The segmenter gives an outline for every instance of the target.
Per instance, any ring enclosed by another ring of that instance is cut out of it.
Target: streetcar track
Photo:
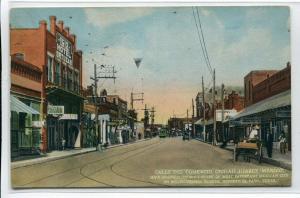
[[[42,178],[32,181],[29,182],[21,185],[18,185],[18,187],[23,187],[27,185],[41,181],[45,179],[50,178],[54,176],[57,176],[68,172],[79,168],[84,167],[91,164],[98,162],[115,157],[121,155],[126,154],[124,153],[130,152],[134,150],[138,149],[140,148],[135,148],[139,145],[133,145],[136,146],[132,149],[125,151],[124,152],[113,155],[96,160],[89,162],[86,164],[85,165],[76,167],[69,169],[56,173],[52,174]],[[153,144],[149,144],[152,145],[157,143],[151,143]],[[143,147],[140,149],[144,148],[146,147]],[[147,147],[149,146],[148,144]]]
[[[108,168],[109,167],[104,167],[92,172],[87,175],[83,174],[83,172],[82,172],[85,167],[93,163],[91,163],[85,165],[80,168],[80,175],[81,175],[84,177],[80,179],[72,182],[64,186],[66,187],[83,179],[89,179],[98,183],[100,183],[106,185],[110,187],[118,187],[95,179],[90,177],[89,176],[95,173],[99,173]],[[161,144],[163,142],[155,142],[155,143],[145,146],[147,147],[142,147],[143,150],[139,152],[129,156],[122,160],[120,160],[114,163],[118,163],[126,160],[126,159],[141,153],[148,149],[148,147],[153,147],[153,145]],[[121,175],[116,174],[113,170],[112,172],[114,173],[119,176]],[[146,183],[148,182],[143,181],[139,181],[141,182]],[[133,150],[131,150],[127,152],[131,152]],[[120,176],[123,177],[125,178],[127,177],[122,176]],[[130,179],[129,177],[126,179]],[[132,180],[134,180],[135,179],[131,179]],[[96,162],[92,162],[94,163]]]
[[[134,155],[129,156],[122,160],[112,164],[110,167],[111,171],[115,174],[119,176],[127,179],[136,181],[144,183],[153,184],[157,186],[158,185],[169,187],[168,185],[164,184],[160,184],[149,181],[140,180],[126,176],[122,175],[114,170],[113,168],[114,166],[123,162],[131,158],[131,157],[135,157],[143,152],[139,152]],[[161,141],[159,145],[163,143]],[[148,149],[147,151],[149,151]]]

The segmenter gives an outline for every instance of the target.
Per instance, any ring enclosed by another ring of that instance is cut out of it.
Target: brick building
[[[244,107],[244,97],[239,95],[239,94],[234,91],[232,91],[224,100],[224,108],[227,109],[234,109],[238,112],[242,110]]]
[[[248,102],[248,106],[238,114],[232,118],[232,123],[228,126],[232,125],[231,131],[234,131],[235,139],[239,139],[248,137],[253,125],[259,125],[259,139],[265,140],[268,132],[272,131],[274,138],[274,148],[279,148],[279,144],[278,139],[281,134],[286,134],[288,145],[288,150],[291,150],[291,66],[289,62],[285,68],[274,73],[273,70],[269,75],[265,72],[266,76],[259,75],[259,82],[257,80],[256,84],[249,87],[245,86],[245,93],[249,93],[246,97]],[[245,85],[249,82],[249,79],[257,79],[255,72],[250,72],[245,78]]]
[[[279,71],[277,70],[254,70],[247,74],[244,78],[244,89],[245,103],[245,107],[249,106],[249,105],[253,104],[253,87],[257,85],[259,83],[263,81],[267,78]]]
[[[11,126],[11,156],[15,157],[19,156],[23,154],[31,154],[39,152],[41,139],[40,116],[41,100],[42,84],[41,77],[42,73],[41,69],[29,63],[24,61],[24,57],[20,54],[16,54],[11,57]]]
[[[81,140],[80,119],[83,107],[83,98],[81,94],[82,88],[82,52],[76,48],[76,36],[70,33],[69,28],[64,26],[64,22],[60,21],[56,22],[56,16],[50,16],[50,30],[47,29],[47,22],[44,20],[40,21],[38,28],[14,28],[10,30],[11,46],[11,55],[23,56],[24,61],[33,65],[40,69],[42,73],[41,78],[41,83],[42,87],[41,92],[41,115],[43,123],[42,130],[42,151],[48,151],[61,149],[63,140],[65,140],[65,146],[70,148],[81,147]]]
[[[269,76],[265,79],[259,83],[254,86],[252,90],[252,97],[253,103],[256,103],[262,100],[280,93],[284,91],[289,90],[291,87],[291,68],[290,63],[287,63],[287,66],[283,69],[277,72],[271,76]]]

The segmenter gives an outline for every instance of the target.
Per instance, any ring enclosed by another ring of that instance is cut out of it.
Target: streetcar
[[[167,130],[165,129],[160,129],[159,133],[159,137],[162,138],[166,138],[167,136]]]

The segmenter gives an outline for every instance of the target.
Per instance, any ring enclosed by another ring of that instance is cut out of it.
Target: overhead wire
[[[204,46],[204,53],[205,53],[208,64],[209,67],[211,72],[213,72],[213,70],[211,66],[210,61],[208,54],[205,40],[202,28],[200,17],[199,13],[198,8],[196,8],[197,12],[197,14],[200,30],[201,34],[202,42]]]
[[[195,12],[194,7],[192,7],[193,15],[196,28],[198,37],[200,44],[202,52],[203,57],[205,61],[205,63],[211,75],[213,75],[213,73],[207,58],[204,48],[204,42],[203,44],[202,39],[201,35],[203,35],[200,32],[200,26],[199,28],[200,24],[198,27],[198,23],[197,21]]]

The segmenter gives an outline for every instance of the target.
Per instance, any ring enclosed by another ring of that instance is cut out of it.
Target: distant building
[[[225,96],[224,103],[224,108],[227,109],[233,109],[237,111],[237,112],[241,111],[244,107],[244,97],[239,95],[239,94],[234,91],[232,91],[226,98]]]

